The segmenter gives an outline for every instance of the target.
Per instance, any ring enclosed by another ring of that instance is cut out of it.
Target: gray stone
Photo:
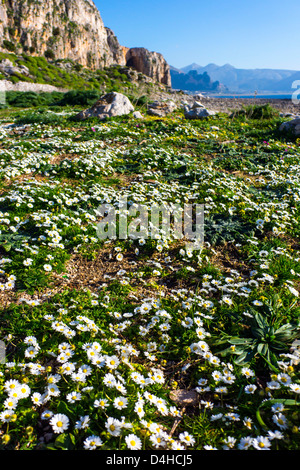
[[[192,106],[192,109],[201,108],[205,108],[205,106],[201,103],[197,101],[195,101]]]
[[[65,92],[69,91],[68,89],[60,88],[51,85],[45,84],[33,83],[22,81],[16,82],[18,83],[13,83],[8,80],[0,80],[0,90],[1,92],[10,91],[17,91],[26,92],[31,91],[39,93],[40,92],[51,92],[56,91]]]
[[[296,118],[286,122],[282,123],[279,129],[282,132],[291,132],[296,136],[300,136],[300,118],[298,117]]]
[[[154,116],[163,117],[171,113],[176,110],[177,106],[172,100],[167,100],[169,101],[155,101],[151,103],[149,103],[148,108],[148,114]]]
[[[143,115],[138,111],[136,111],[133,113],[133,117],[136,119],[143,119]]]
[[[203,94],[199,93],[197,94],[196,94],[192,97],[197,101],[203,99],[201,98],[205,98],[205,96]]]
[[[75,117],[79,120],[83,120],[92,117],[97,117],[100,121],[110,117],[117,116],[126,115],[135,110],[129,99],[125,95],[116,92],[112,92],[102,96],[92,107],[81,112]]]
[[[0,71],[8,75],[12,75],[16,73],[22,74],[26,76],[30,75],[29,74],[29,69],[25,66],[24,65],[16,66],[8,59],[3,59],[0,63]]]
[[[186,119],[202,119],[216,114],[216,111],[210,110],[207,109],[201,106],[201,107],[194,103],[191,107],[186,106],[184,109],[184,115]]]
[[[198,394],[195,390],[195,389],[188,390],[182,389],[178,389],[180,390],[175,390],[171,392],[170,393],[170,398],[177,404],[183,406],[194,406],[198,404],[199,400]]]

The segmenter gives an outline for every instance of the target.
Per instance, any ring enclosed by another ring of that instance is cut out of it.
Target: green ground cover
[[[199,121],[186,121],[181,110],[165,118],[146,117],[140,121],[130,116],[110,119],[104,122],[93,120],[78,123],[71,118],[83,107],[62,104],[48,109],[39,104],[31,109],[12,107],[0,111],[0,338],[6,346],[6,362],[0,365],[0,436],[2,449],[203,449],[298,450],[300,441],[299,408],[300,379],[299,368],[299,307],[300,267],[299,244],[300,158],[299,141],[277,132],[282,119],[273,115],[241,113],[232,118],[222,114]],[[102,203],[117,204],[121,196],[131,204],[142,204],[146,206],[194,203],[205,204],[205,240],[200,250],[188,251],[184,242],[159,232],[155,239],[101,240],[96,236],[97,209]]]

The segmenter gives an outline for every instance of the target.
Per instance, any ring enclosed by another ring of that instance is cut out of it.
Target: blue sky
[[[300,0],[294,0],[185,0],[94,0],[99,10],[105,25],[114,31],[121,45],[129,47],[142,47],[162,53],[169,64],[180,68],[195,62],[202,66],[212,63],[222,65],[229,63],[238,68],[271,68],[300,70],[300,53],[299,49],[300,37]]]

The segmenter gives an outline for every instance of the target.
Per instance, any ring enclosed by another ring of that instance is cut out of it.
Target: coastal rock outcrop
[[[4,0],[0,5],[0,42],[2,50],[19,53],[24,52],[30,55],[44,55],[50,59],[67,58],[76,61],[82,65],[93,68],[97,68],[115,63],[116,47],[112,50],[109,45],[108,34],[98,10],[92,0],[49,0],[45,2],[26,0]]]
[[[131,49],[120,45],[116,36],[109,28],[105,27],[99,11],[92,0],[48,0],[47,2],[27,0],[3,0],[0,4],[0,51],[21,54],[44,56],[49,60],[68,59],[91,69],[97,69],[112,65],[130,66],[157,81],[165,85],[171,86],[169,67],[162,55],[143,48],[135,48]]]
[[[139,47],[128,49],[126,55],[126,65],[133,68],[142,73],[151,77],[156,81],[161,83],[167,86],[171,87],[171,79],[169,66],[162,55],[157,52],[151,52],[144,48]]]

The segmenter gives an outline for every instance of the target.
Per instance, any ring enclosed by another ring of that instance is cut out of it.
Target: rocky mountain
[[[185,73],[172,67],[170,69],[171,76],[172,88],[186,91],[197,92],[208,91],[217,92],[226,91],[226,87],[225,87],[218,81],[212,81],[211,78],[206,71],[202,74],[200,74],[195,70],[191,70],[187,73]]]
[[[297,75],[297,71],[292,70],[272,69],[238,69],[229,64],[221,66],[214,64],[209,64],[204,67],[194,63],[179,70],[185,73],[189,73],[191,71],[196,71],[200,74],[207,72],[212,81],[218,81],[226,86],[230,92],[246,93],[263,92],[277,92],[292,93],[292,83]]]
[[[99,11],[92,0],[49,0],[45,1],[37,0],[2,0],[0,4],[0,51],[7,52],[13,52],[17,54],[25,53],[31,55],[43,55],[51,60],[58,59],[70,59],[88,68],[95,69],[116,64],[134,66],[138,72],[148,75],[167,86],[171,85],[169,67],[162,55],[156,52],[151,52],[143,48],[137,48],[131,49],[120,45],[116,36],[109,28],[105,27]]]

